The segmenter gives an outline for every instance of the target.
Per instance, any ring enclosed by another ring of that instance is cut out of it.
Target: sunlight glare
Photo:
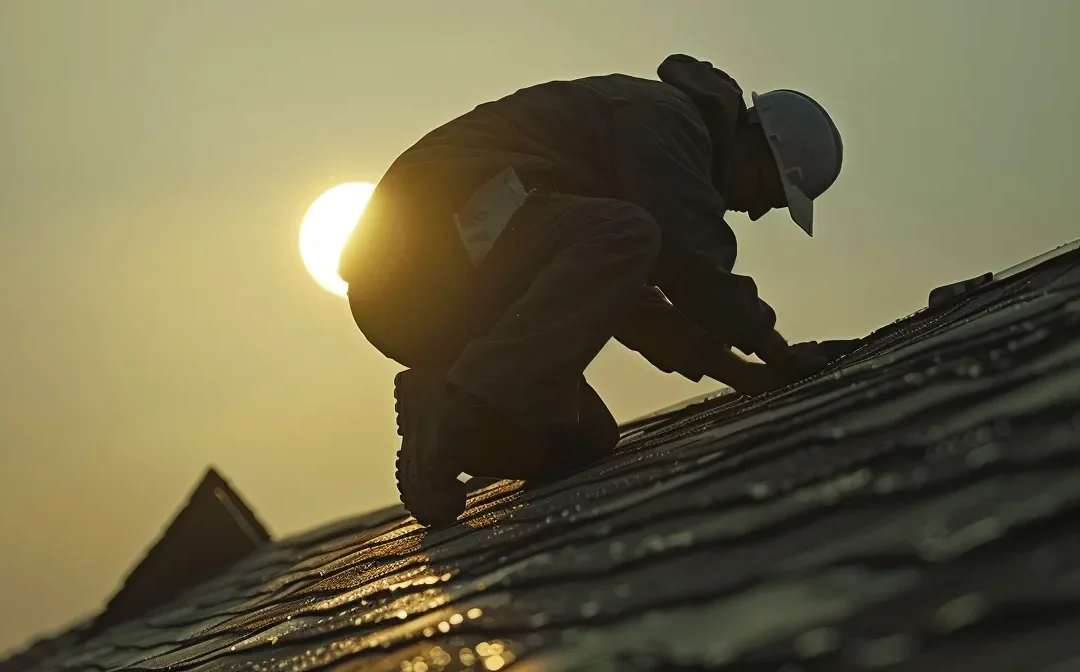
[[[314,201],[307,211],[301,223],[299,237],[300,254],[306,268],[312,277],[321,287],[338,296],[346,296],[348,285],[338,276],[337,269],[339,258],[346,241],[359,220],[376,186],[366,182],[351,182],[338,185],[326,191]]]

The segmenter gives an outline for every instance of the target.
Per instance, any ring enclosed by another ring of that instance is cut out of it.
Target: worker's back
[[[606,75],[567,81],[555,81],[525,88],[498,100],[479,105],[475,109],[430,132],[402,154],[387,171],[384,181],[401,185],[436,208],[452,210],[466,200],[474,188],[508,166],[512,166],[526,186],[543,186],[574,195],[620,198],[613,174],[618,148],[614,146],[612,121],[616,107],[639,100],[679,98],[682,105],[690,102],[679,90],[663,82],[620,75]]]
[[[364,275],[395,275],[405,271],[389,250],[409,250],[407,266],[431,268],[432,264],[459,266],[467,264],[451,216],[480,185],[507,167],[513,167],[527,188],[540,187],[582,196],[625,198],[629,195],[619,193],[615,171],[618,155],[614,123],[617,108],[640,100],[677,100],[679,106],[694,114],[690,99],[676,88],[663,82],[615,74],[565,81],[553,81],[525,88],[497,100],[488,102],[426,134],[396,159],[378,184],[366,214],[366,226],[357,228],[369,238],[366,242],[355,234],[343,251],[339,272],[347,282]]]
[[[691,226],[671,207],[709,213],[695,240],[710,239],[713,261],[729,269],[735,257],[734,236],[721,219],[725,206],[713,184],[725,182],[726,164],[715,164],[716,155],[725,155],[732,141],[737,118],[746,111],[739,86],[725,73],[691,57],[674,54],[658,67],[659,81],[615,74],[534,85],[482,105],[430,132],[396,159],[378,185],[365,215],[366,225],[358,228],[341,255],[340,276],[351,283],[361,275],[396,277],[411,272],[405,269],[445,265],[449,276],[466,272],[468,264],[452,216],[482,184],[510,166],[527,189],[542,188],[570,195],[618,199],[646,208],[663,226],[675,221],[681,227]],[[657,184],[670,182],[672,170],[690,171],[677,204],[668,203],[671,194],[656,194]],[[701,156],[714,156],[712,165],[702,165]]]

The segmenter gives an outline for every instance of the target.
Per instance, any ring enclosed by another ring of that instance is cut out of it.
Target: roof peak
[[[209,465],[197,485],[191,490],[185,505],[178,511],[159,538],[127,576],[122,586],[111,599],[104,610],[83,633],[84,637],[90,637],[121,623],[144,615],[166,604],[185,591],[210,579],[270,540],[270,534],[241,497],[215,467]]]

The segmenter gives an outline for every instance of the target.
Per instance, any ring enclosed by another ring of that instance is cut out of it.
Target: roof
[[[238,494],[215,469],[209,468],[160,537],[130,572],[120,588],[100,613],[57,636],[42,639],[20,655],[0,664],[0,670],[25,669],[46,661],[55,654],[77,646],[116,626],[134,622],[155,610],[168,605],[182,593],[214,577],[270,540],[269,533]]]
[[[101,613],[82,631],[81,638],[91,637],[111,627],[139,617],[156,608],[168,603],[183,591],[208,580],[271,539],[269,533],[242,499],[216,470],[210,468],[160,538],[128,576],[123,585]]]
[[[862,348],[812,380],[755,400],[728,394],[626,426],[618,456],[563,481],[531,491],[506,481],[475,491],[460,525],[424,531],[397,506],[262,546],[219,574],[150,613],[78,642],[68,639],[0,667],[24,670],[392,670],[419,672],[468,669],[563,670],[1064,670],[1080,661],[1076,614],[1080,497],[1080,251],[1072,251],[968,291],[946,306],[923,311],[875,332]]]

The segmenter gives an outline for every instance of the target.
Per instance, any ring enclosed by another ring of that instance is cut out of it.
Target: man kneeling
[[[709,63],[676,54],[660,64],[657,81],[616,74],[540,84],[483,105],[427,134],[394,162],[376,188],[364,217],[341,254],[340,275],[349,285],[350,309],[359,328],[378,350],[407,368],[395,381],[400,448],[396,474],[402,501],[421,524],[452,523],[465,509],[465,487],[458,474],[534,480],[558,478],[612,453],[620,434],[613,418],[582,373],[611,337],[636,350],[660,369],[698,380],[706,375],[747,394],[760,394],[822,370],[830,358],[814,343],[789,345],[775,329],[776,317],[750,278],[732,273],[737,241],[724,219],[726,210],[745,212],[755,221],[771,209],[786,207],[795,223],[812,235],[813,203],[838,177],[842,161],[842,139],[825,109],[804,94],[783,89],[755,96],[749,109],[735,80]],[[766,363],[750,363],[730,351],[733,347]]]

